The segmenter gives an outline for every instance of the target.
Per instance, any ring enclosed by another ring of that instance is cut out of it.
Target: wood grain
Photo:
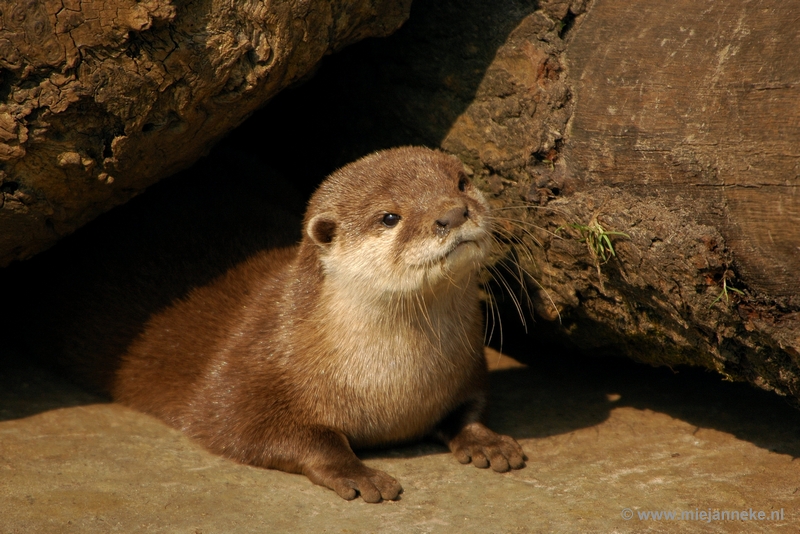
[[[567,151],[577,187],[589,188],[595,185],[615,185],[640,195],[657,197],[669,205],[687,207],[696,213],[698,221],[718,228],[734,253],[736,273],[750,288],[769,296],[790,296],[800,293],[800,52],[800,2],[775,0],[724,2],[687,0],[632,3],[621,0],[597,0],[567,51],[570,74],[576,82],[577,101]]]

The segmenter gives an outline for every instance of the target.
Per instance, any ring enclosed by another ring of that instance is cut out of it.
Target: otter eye
[[[391,228],[397,225],[401,219],[401,216],[396,214],[388,213],[383,216],[382,223],[387,227]]]
[[[467,177],[463,175],[461,175],[458,183],[458,187],[459,191],[464,192],[468,186],[469,182]]]

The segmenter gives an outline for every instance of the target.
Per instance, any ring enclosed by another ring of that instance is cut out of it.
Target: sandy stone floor
[[[212,455],[155,419],[92,396],[9,353],[0,370],[0,533],[61,533],[154,532],[187,533],[312,532],[346,533],[365,532],[799,532],[800,523],[800,413],[778,397],[743,384],[728,383],[705,371],[656,369],[625,361],[584,359],[551,354],[532,357],[527,368],[490,350],[486,354],[493,367],[490,427],[518,438],[530,459],[525,469],[502,475],[461,465],[438,444],[426,443],[362,455],[369,465],[392,473],[405,486],[401,501],[374,505],[346,501],[300,476],[242,466]],[[677,520],[655,519],[647,513],[677,513]]]

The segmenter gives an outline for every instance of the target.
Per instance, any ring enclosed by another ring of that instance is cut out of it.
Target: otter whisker
[[[541,247],[543,245],[530,229],[533,228],[543,231],[547,231],[544,229],[530,224],[526,224],[524,221],[520,220],[505,218],[491,218],[490,221],[494,230],[497,232],[502,232],[504,236],[515,241],[519,239],[514,233],[504,228],[501,223],[507,223],[511,225],[519,231],[528,236],[536,245]]]
[[[533,309],[533,304],[527,289],[527,284],[525,283],[524,270],[521,266],[519,261],[512,258],[511,265],[510,267],[504,258],[500,260],[495,264],[501,267],[513,277],[525,298],[529,310]],[[512,267],[512,266],[516,267],[516,272]]]
[[[505,289],[516,309],[526,333],[527,331],[527,322],[526,322],[521,304],[503,275],[497,268],[493,266],[489,268],[494,275],[495,280],[499,281]]]
[[[487,313],[491,314],[492,326],[487,339],[485,332],[484,334],[484,339],[487,345],[494,335],[495,326],[497,325],[500,337],[500,350],[502,353],[503,341],[502,319],[498,309],[496,307],[496,298],[490,284],[486,284],[484,287],[488,297],[487,304]]]

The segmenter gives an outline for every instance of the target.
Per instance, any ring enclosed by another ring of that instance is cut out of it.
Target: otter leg
[[[345,500],[353,500],[359,493],[366,502],[375,503],[385,500],[395,500],[402,491],[401,485],[392,477],[384,472],[367,467],[354,453],[345,435],[340,432],[324,427],[311,427],[304,429],[305,441],[302,452],[296,460],[296,469],[284,469],[302,473],[316,484],[330,488]]]
[[[494,432],[478,421],[484,402],[476,401],[464,405],[452,413],[441,422],[436,434],[449,448],[460,463],[465,464],[472,462],[476,467],[483,468],[491,467],[495,472],[505,472],[511,469],[519,469],[524,467],[526,458],[521,446],[512,437],[498,434]]]

